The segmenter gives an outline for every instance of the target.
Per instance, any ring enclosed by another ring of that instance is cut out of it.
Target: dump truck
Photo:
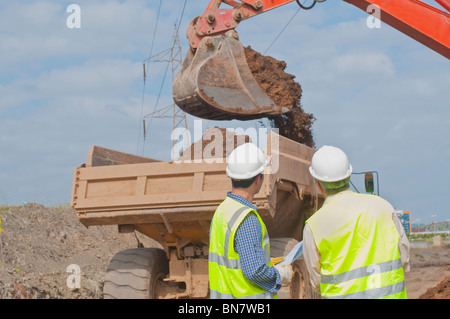
[[[111,260],[106,272],[103,293],[104,298],[209,298],[208,257],[210,224],[215,211],[231,189],[231,181],[226,174],[226,158],[219,157],[214,159],[162,161],[120,152],[92,145],[86,163],[74,169],[71,205],[75,210],[79,221],[86,226],[118,225],[118,233],[137,232],[149,237],[158,243],[158,247],[137,247],[118,252]],[[274,133],[269,131],[265,153],[270,162],[265,172],[264,183],[253,202],[266,225],[271,239],[271,257],[285,256],[296,243],[301,240],[305,220],[322,205],[323,199],[308,171],[314,153],[314,149]],[[313,298],[304,262],[301,258],[293,263],[294,276],[290,285],[279,290],[279,298]]]

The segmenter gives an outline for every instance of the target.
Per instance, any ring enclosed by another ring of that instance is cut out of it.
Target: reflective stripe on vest
[[[401,268],[402,264],[401,259],[397,259],[393,261],[382,262],[384,263],[375,264],[368,266],[362,267],[355,269],[336,275],[321,275],[321,283],[326,284],[335,284],[367,276],[369,274],[373,274],[385,272],[395,270]]]
[[[405,285],[403,281],[398,283],[378,288],[371,289],[359,292],[338,296],[330,296],[324,298],[326,299],[372,299],[381,298],[398,294],[403,295],[403,291],[405,290]]]
[[[336,275],[321,275],[321,284],[330,284],[334,285],[351,280],[382,273],[397,270],[402,268],[402,263],[400,258],[395,260],[371,265],[355,269]],[[332,296],[324,297],[327,299],[371,299],[380,298],[400,293],[405,289],[404,281],[403,281],[383,287],[368,289],[360,292],[352,293],[334,297]]]
[[[399,235],[392,220],[392,206],[382,199],[376,196],[343,192],[336,195],[329,201],[307,221],[312,233],[320,255],[321,281],[320,286],[322,298],[406,298],[406,291],[404,283],[404,275],[398,247]]]
[[[214,290],[210,290],[210,298],[213,299],[272,299],[276,297],[276,293],[262,292],[264,293],[239,297],[233,296],[232,294],[220,293]]]
[[[241,298],[253,298],[257,299],[266,298],[273,298],[276,294],[268,292],[253,283],[245,277],[241,269],[241,263],[238,255],[234,249],[234,236],[237,229],[245,217],[250,213],[254,213],[258,218],[261,224],[261,229],[263,236],[263,241],[261,244],[264,250],[266,262],[270,266],[270,247],[268,234],[264,224],[257,212],[246,206],[232,199],[228,198],[220,205],[216,211],[211,224],[210,235],[210,240],[209,263],[208,263],[210,282],[210,298],[218,299]]]

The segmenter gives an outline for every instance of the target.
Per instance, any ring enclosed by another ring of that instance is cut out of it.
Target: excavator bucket
[[[215,120],[229,120],[233,119],[244,120],[256,119],[288,112],[292,110],[285,107],[277,106],[273,101],[263,90],[255,80],[248,65],[242,43],[238,39],[237,31],[232,30],[219,36],[203,37],[195,53],[190,49],[183,63],[182,68],[175,78],[173,85],[173,95],[175,103],[184,111],[199,118]]]

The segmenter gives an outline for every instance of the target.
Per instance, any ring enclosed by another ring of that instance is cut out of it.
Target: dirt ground
[[[450,299],[450,248],[415,248],[411,249],[410,258],[411,267],[410,271],[405,273],[405,279],[408,298],[415,299]],[[444,287],[446,282],[447,284],[446,288]]]
[[[1,228],[0,237],[0,299],[97,299],[102,297],[103,279],[108,264],[113,255],[123,249],[137,247],[137,240],[134,234],[119,234],[116,226],[91,227],[87,229],[78,221],[72,208],[49,208],[36,204],[30,204],[20,207],[0,207]],[[409,298],[450,298],[450,248],[442,249],[413,249],[411,253],[411,271],[406,274],[406,285]],[[67,282],[74,274],[69,266],[76,264],[81,271],[80,288],[69,288],[73,282]],[[147,247],[156,247],[157,243],[139,234],[138,239]]]
[[[137,247],[137,240],[134,234],[119,234],[116,226],[91,227],[88,229],[79,222],[72,208],[48,208],[35,204],[30,204],[25,206],[0,210],[0,216],[2,224],[2,230],[0,234],[1,245],[0,256],[1,260],[0,269],[0,298],[65,299],[86,299],[102,297],[103,278],[110,260],[114,254],[123,249]],[[80,288],[69,289],[67,281],[70,276],[75,274],[69,266],[74,264],[78,265],[81,272]],[[155,243],[141,236],[144,247],[151,247]]]

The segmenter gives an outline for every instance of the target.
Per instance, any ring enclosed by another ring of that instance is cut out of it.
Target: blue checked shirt
[[[244,276],[260,287],[270,292],[277,292],[281,287],[281,279],[278,271],[272,267],[267,266],[266,264],[264,252],[261,245],[262,239],[261,225],[258,218],[255,214],[249,214],[242,222],[236,232],[234,243],[235,251],[239,254],[241,262],[241,266]],[[251,208],[256,211],[257,210],[255,206],[243,197],[228,192],[227,196]]]

